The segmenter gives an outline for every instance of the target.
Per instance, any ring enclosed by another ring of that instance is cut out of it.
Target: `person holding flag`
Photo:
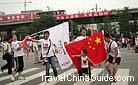
[[[112,76],[113,78],[113,82],[116,82],[115,76],[118,69],[118,67],[121,61],[121,54],[118,46],[116,42],[112,40],[110,34],[106,34],[104,35],[105,41],[109,44],[107,46],[108,56],[109,56],[105,64],[105,66],[108,72],[109,72],[109,76]],[[110,67],[111,65],[111,69]]]
[[[26,79],[22,76],[22,72],[24,67],[24,63],[23,56],[24,56],[23,47],[24,42],[26,39],[26,37],[23,41],[19,41],[18,42],[17,37],[16,35],[12,35],[12,38],[11,47],[14,53],[14,58],[16,63],[16,67],[15,70],[14,70],[12,75],[11,76],[11,81],[15,81],[15,76],[17,72],[19,75],[18,79],[24,79],[22,80]]]
[[[79,57],[81,60],[81,72],[83,77],[89,76],[88,75],[89,72],[88,71],[89,67],[88,69],[89,66],[88,63],[90,60],[87,55],[87,51],[88,50],[84,49],[82,50],[81,51],[81,55],[73,55],[74,59],[75,57]]]
[[[82,49],[86,49],[88,58],[90,59],[89,62],[89,67],[92,66],[99,64],[104,61],[106,60],[107,54],[105,47],[104,38],[103,33],[101,32],[97,32],[99,33],[94,34],[91,36],[82,40],[68,44],[67,46],[66,44],[66,49],[75,66],[79,73],[79,70],[81,73],[81,65],[80,61],[82,61],[78,58],[73,58],[72,55],[78,55],[82,54],[80,53]],[[89,73],[91,72],[89,68]],[[91,75],[88,76],[91,78]]]
[[[75,40],[70,42],[71,43],[79,41],[84,39],[88,37],[87,34],[87,29],[83,27],[80,29],[80,32],[81,36],[78,36]],[[89,77],[91,77],[91,69],[89,65]],[[79,76],[83,75],[82,74],[81,70],[79,71],[78,72]]]
[[[50,74],[49,69],[50,71],[50,63],[54,73],[54,75],[56,78],[58,75],[55,62],[56,62],[55,59],[56,46],[51,40],[50,38],[49,40],[49,35],[50,35],[49,31],[45,31],[44,34],[44,39],[37,40],[33,39],[27,39],[30,40],[33,42],[36,42],[41,44],[42,57],[44,58],[44,63],[46,64],[44,64],[46,67],[46,74],[47,78],[46,81],[47,79],[47,83],[49,78],[48,77]]]

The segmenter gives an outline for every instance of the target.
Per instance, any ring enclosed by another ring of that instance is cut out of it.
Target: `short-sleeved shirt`
[[[81,56],[81,68],[88,68],[88,57],[86,55],[85,57]]]
[[[110,52],[109,55],[111,55],[111,56],[115,57],[115,52],[114,52],[114,48],[116,48],[117,47],[118,50],[118,54],[117,57],[121,57],[121,53],[117,44],[116,42],[111,40],[110,43],[108,44],[108,51],[110,49]],[[110,48],[109,48],[109,45],[110,45]],[[111,44],[111,45],[110,45]]]
[[[125,43],[125,38],[122,38],[122,43]]]
[[[86,36],[78,36],[75,40],[75,41],[79,41],[84,39],[88,37]]]
[[[36,42],[33,42],[33,51],[38,51],[39,50],[38,45]]]
[[[7,42],[6,41],[3,45],[4,54],[6,50],[9,54],[10,53],[12,52],[12,50],[10,44]]]
[[[23,48],[22,48],[19,50],[16,49],[20,46],[18,45],[21,45],[21,41],[14,41],[16,42],[12,42],[11,45],[12,49],[14,53],[14,57],[24,56],[22,55],[24,55]]]
[[[54,55],[53,48],[54,50],[53,45],[54,45],[52,41],[51,42],[51,47],[50,44],[50,39],[44,40],[46,39],[40,39],[39,41],[41,45],[42,58],[43,57],[49,57],[54,56]],[[48,48],[49,49],[49,53],[48,50]],[[50,50],[49,48],[50,47]],[[47,53],[48,53],[48,54],[47,55]]]

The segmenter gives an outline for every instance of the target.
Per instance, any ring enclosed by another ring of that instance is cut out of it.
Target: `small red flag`
[[[27,43],[27,39],[25,39],[24,42],[24,46],[26,54],[26,62],[28,62],[29,51]]]

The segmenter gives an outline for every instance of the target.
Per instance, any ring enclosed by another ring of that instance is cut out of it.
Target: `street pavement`
[[[49,81],[49,84],[41,79],[45,77],[41,76],[45,74],[45,66],[42,65],[42,63],[37,64],[33,64],[34,56],[35,55],[31,52],[29,53],[29,57],[28,62],[25,62],[25,67],[23,73],[23,77],[24,75],[26,79],[24,80],[18,80],[16,76],[16,81],[12,82],[11,83],[10,77],[7,73],[7,69],[3,74],[0,70],[0,85],[137,85],[138,81],[138,73],[137,75],[138,67],[138,53],[135,53],[133,49],[132,48],[129,50],[126,48],[122,48],[124,49],[121,49],[122,56],[122,60],[117,73],[116,76],[121,76],[124,80],[126,77],[127,76],[132,76],[134,77],[134,81],[118,81],[115,83],[108,81],[75,81],[67,81],[67,76],[65,80],[66,81],[58,81],[60,80],[54,81]],[[74,66],[71,66],[71,67],[64,70],[61,70],[57,62],[57,68],[59,76],[62,76],[70,74],[69,79],[69,80],[72,79],[72,75],[73,75],[77,76],[77,72]],[[105,69],[103,64],[99,65],[101,66],[98,65],[92,68],[91,70],[92,74],[94,74],[98,76],[98,77],[105,76],[107,75],[107,71]],[[0,66],[3,66],[5,63],[5,61],[1,59],[2,55],[2,52],[0,52]],[[54,76],[53,75],[53,71],[54,70],[50,69],[50,75]]]

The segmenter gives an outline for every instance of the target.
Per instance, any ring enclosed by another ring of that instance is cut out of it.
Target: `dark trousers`
[[[11,59],[14,59],[10,56],[6,59],[7,63],[2,67],[0,68],[3,70],[8,69],[8,74],[12,74],[12,66],[13,60]]]
[[[127,47],[127,44],[126,43],[122,43],[122,48],[126,47],[125,48]]]
[[[16,63],[16,67],[15,71],[18,72],[22,72],[24,67],[24,65],[23,56],[19,56],[14,58]]]
[[[48,57],[48,62],[46,64],[46,76],[50,76],[50,71],[49,73],[50,68],[50,64],[53,70],[55,78],[56,77],[58,76],[56,66],[55,60],[55,56],[50,56],[52,57]],[[47,77],[47,79],[48,79],[48,78]]]
[[[88,74],[90,75],[88,75],[90,79],[91,77],[91,67],[89,65],[88,70]],[[79,76],[82,76],[82,71],[80,69],[78,72]]]

